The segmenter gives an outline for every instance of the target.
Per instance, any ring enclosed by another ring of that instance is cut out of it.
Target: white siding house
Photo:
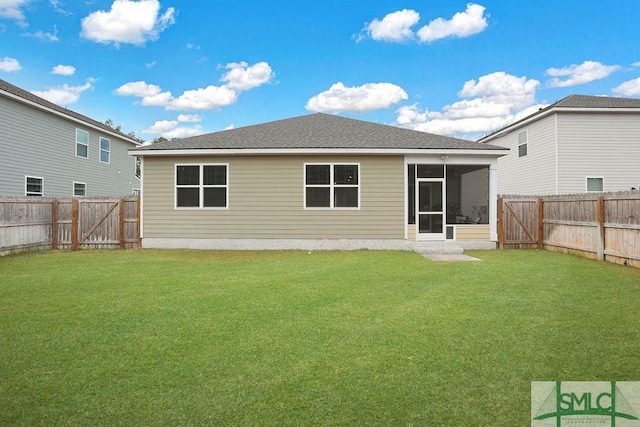
[[[23,196],[111,196],[130,195],[140,189],[140,182],[136,175],[136,159],[128,155],[128,150],[139,145],[137,141],[95,120],[56,105],[0,79],[0,195]]]
[[[502,194],[537,195],[578,193],[606,191],[623,191],[640,188],[640,99],[571,95],[515,123],[481,138],[478,142],[509,148],[511,152],[498,160],[499,175],[498,192]]]

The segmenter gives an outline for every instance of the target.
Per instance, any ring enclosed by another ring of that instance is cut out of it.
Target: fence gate
[[[534,248],[543,249],[543,244],[542,240],[544,234],[540,220],[543,216],[542,210],[543,208],[542,201],[538,199],[501,199],[498,200],[498,242],[500,248]]]

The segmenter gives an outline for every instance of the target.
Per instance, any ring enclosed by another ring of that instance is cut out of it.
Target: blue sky
[[[473,140],[572,93],[609,96],[640,97],[640,2],[636,0],[487,1],[371,0],[294,2],[290,1],[195,2],[158,0],[0,0],[0,78],[52,101],[100,121],[109,120],[148,142],[160,136],[168,138],[189,136],[318,112],[328,113]]]

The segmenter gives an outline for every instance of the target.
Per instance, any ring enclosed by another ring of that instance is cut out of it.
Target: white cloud
[[[61,65],[61,64],[56,66],[51,70],[52,74],[68,76],[70,76],[74,74],[76,70],[75,67],[68,65]]]
[[[34,38],[49,42],[56,42],[60,41],[57,35],[58,31],[56,26],[54,26],[54,32],[52,33],[44,32],[40,30],[34,33],[24,33],[23,35],[25,36]]]
[[[607,66],[596,61],[586,61],[579,65],[572,65],[562,68],[549,68],[545,73],[553,78],[548,82],[548,86],[553,87],[567,87],[589,83],[589,82],[605,78],[622,67],[618,65]],[[559,77],[565,77],[564,80]]]
[[[245,62],[229,63],[224,68],[231,70],[222,76],[221,80],[227,83],[220,86],[211,85],[204,88],[199,88],[185,91],[182,95],[175,97],[170,91],[164,91],[157,85],[148,84],[144,81],[130,82],[121,86],[114,91],[119,96],[133,96],[141,98],[140,104],[146,106],[160,106],[168,110],[178,110],[187,111],[216,109],[233,104],[236,102],[241,91],[245,91],[261,85],[271,80],[275,74],[267,62],[261,62],[250,66]]]
[[[225,86],[216,86],[210,85],[205,88],[201,88],[193,90],[187,90],[180,96],[171,100],[165,107],[168,110],[181,110],[185,111],[196,110],[210,110],[234,104],[236,102],[238,94],[237,92]]]
[[[28,26],[21,8],[25,6],[29,3],[29,0],[0,0],[0,18],[3,18],[15,20],[18,25],[23,28]]]
[[[235,128],[235,125],[234,124],[230,124],[230,125],[224,128],[224,130],[231,130]]]
[[[640,67],[640,61],[639,62],[635,62],[631,65],[634,67]]]
[[[159,0],[143,0],[139,1],[121,0],[114,0],[110,11],[101,11],[93,12],[82,20],[82,37],[101,43],[113,43],[117,45],[121,43],[127,43],[141,45],[150,40],[156,40],[161,32],[171,25],[175,23],[175,10],[171,7],[159,17],[160,5]]]
[[[341,81],[332,85],[329,90],[323,92],[311,98],[306,105],[307,110],[319,112],[366,112],[378,109],[388,108],[402,100],[408,99],[407,93],[399,86],[389,83],[370,83],[355,87],[345,87]]]
[[[157,121],[150,127],[142,131],[143,134],[159,135],[167,139],[182,138],[204,134],[203,126],[197,125],[191,128],[179,127],[180,119],[176,120],[167,120]]]
[[[420,110],[417,104],[402,107],[397,110],[397,117],[395,124],[402,127],[439,134],[470,138],[475,139],[482,135],[507,125],[536,111],[547,104],[536,104],[535,99],[536,90],[540,85],[539,81],[511,75],[504,72],[495,72],[464,83],[462,89],[458,92],[458,96],[463,99],[443,107],[441,111]]]
[[[628,97],[640,95],[640,78],[635,79],[624,82],[618,86],[612,89],[612,92],[617,95],[624,96],[628,96]]]
[[[6,57],[4,57],[4,58],[0,60],[0,71],[8,73],[17,72],[22,69],[22,67],[17,59]]]
[[[46,91],[32,91],[30,92],[58,105],[65,106],[72,104],[78,101],[82,92],[93,88],[91,81],[94,79],[90,79],[83,86],[71,86],[64,84],[63,86],[50,88]]]
[[[469,3],[465,11],[456,13],[450,21],[442,18],[438,18],[432,21],[427,25],[418,30],[417,35],[422,42],[430,42],[448,37],[456,37],[460,38],[467,37],[481,32],[488,26],[485,14],[484,16],[485,7],[477,4]]]
[[[415,36],[411,28],[420,20],[420,15],[416,11],[407,9],[402,10],[387,14],[382,20],[375,19],[370,23],[366,24],[360,35],[356,37],[356,41],[360,41],[365,38],[365,34],[374,40],[392,42],[402,42],[410,40]]]
[[[73,15],[73,13],[63,8],[63,3],[59,0],[50,0],[50,3],[54,10],[56,12],[62,15],[67,16]]]
[[[193,115],[179,114],[177,120],[181,123],[198,123],[202,121],[202,116],[200,115]]]
[[[156,62],[155,60],[145,64],[146,69],[147,68],[151,68],[156,66],[157,64],[157,60]]]
[[[241,91],[245,91],[262,85],[269,82],[274,78],[275,74],[267,62],[260,62],[250,66],[245,62],[230,63],[225,66],[229,71],[221,77],[221,81],[226,82],[225,86],[232,90]]]

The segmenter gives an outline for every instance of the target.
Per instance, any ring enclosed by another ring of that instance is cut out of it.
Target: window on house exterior
[[[44,182],[43,178],[27,176],[25,178],[25,196],[43,196],[43,192]]]
[[[110,140],[100,137],[100,162],[105,163],[109,163],[110,161]]]
[[[88,157],[88,142],[89,136],[88,132],[76,128],[76,156],[86,158]]]
[[[359,208],[359,164],[305,164],[305,208]]]
[[[518,157],[523,157],[527,155],[528,135],[528,131],[524,131],[519,133],[518,134]]]
[[[176,208],[221,208],[223,209],[228,207],[228,165],[224,164],[217,164],[195,165],[176,165],[176,183],[175,204]]]
[[[603,192],[604,190],[604,179],[601,177],[587,177],[586,180],[586,188],[587,192]]]
[[[86,183],[74,182],[73,185],[73,196],[80,197],[82,197],[86,195]]]

